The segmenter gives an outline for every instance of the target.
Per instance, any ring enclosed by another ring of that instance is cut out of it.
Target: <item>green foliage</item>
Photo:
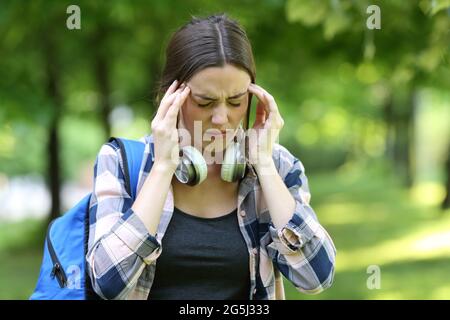
[[[113,106],[130,106],[138,123],[149,122],[156,106],[153,101],[156,85],[163,61],[164,47],[173,31],[193,15],[202,16],[225,11],[244,25],[252,42],[258,70],[257,81],[276,97],[281,113],[287,121],[280,140],[305,157],[314,168],[336,167],[350,158],[362,156],[367,145],[377,145],[384,132],[382,106],[388,96],[405,94],[412,86],[425,85],[440,88],[448,87],[448,26],[448,16],[445,11],[446,1],[422,1],[418,3],[401,1],[374,1],[381,8],[382,30],[368,31],[365,25],[368,2],[340,1],[248,1],[212,2],[204,1],[176,2],[172,5],[162,2],[135,2],[111,1],[107,4],[81,1],[82,30],[68,30],[65,26],[67,1],[54,3],[41,0],[25,7],[15,2],[2,2],[0,67],[9,76],[0,78],[0,122],[8,124],[0,133],[3,141],[22,141],[15,152],[5,146],[0,159],[3,170],[11,175],[28,172],[43,172],[46,137],[45,131],[58,112],[63,114],[62,140],[65,178],[72,177],[77,169],[73,164],[93,157],[106,136],[101,133],[101,99],[96,76],[96,59],[104,60],[111,91],[109,99]],[[46,42],[36,37],[37,33],[52,34],[49,38],[57,53],[54,63],[61,78],[62,105],[56,107],[47,92]],[[29,126],[35,133],[33,147],[22,140],[26,134],[14,127]],[[25,153],[22,149],[31,150],[30,160],[8,163],[6,159],[14,159]],[[374,147],[366,156],[382,156],[382,147]],[[139,126],[132,136],[148,133],[148,126]],[[371,134],[365,134],[368,122],[373,122],[372,129]],[[44,8],[49,18],[43,21],[41,12]],[[82,127],[86,120],[86,130],[70,129]],[[112,129],[126,136],[126,130]],[[335,153],[335,157],[322,156]]]

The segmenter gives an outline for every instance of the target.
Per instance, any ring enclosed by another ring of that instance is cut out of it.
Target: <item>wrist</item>
[[[275,172],[277,172],[275,164],[272,157],[268,155],[260,155],[257,161],[254,166],[256,171],[259,175],[263,175],[272,174]]]
[[[155,161],[153,164],[152,168],[151,170],[156,172],[162,175],[167,176],[172,176],[175,172],[177,166],[174,162],[170,161],[166,162],[167,161]]]

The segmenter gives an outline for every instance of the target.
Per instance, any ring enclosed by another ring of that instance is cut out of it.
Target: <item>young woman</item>
[[[234,21],[221,14],[203,19],[195,18],[173,34],[166,51],[166,61],[157,98],[159,107],[151,124],[152,134],[141,139],[146,145],[134,204],[124,186],[123,163],[118,145],[111,143],[103,145],[96,161],[94,191],[90,206],[90,223],[88,269],[94,290],[104,299],[284,299],[282,273],[301,293],[316,294],[329,287],[333,281],[336,250],[331,239],[319,222],[309,203],[310,194],[303,164],[285,148],[275,142],[284,123],[275,100],[266,90],[255,84],[255,67],[251,46],[244,30]],[[245,169],[235,174],[226,166],[227,160],[197,162],[213,142],[215,146],[212,159],[244,157]],[[253,95],[258,99],[255,124],[248,128],[250,100]],[[257,132],[246,144],[240,133],[248,129]],[[241,154],[236,146],[239,140],[245,151]],[[184,162],[173,156],[179,154],[190,161]],[[180,139],[181,130],[189,135]]]

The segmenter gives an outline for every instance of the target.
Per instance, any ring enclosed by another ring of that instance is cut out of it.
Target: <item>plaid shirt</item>
[[[295,199],[296,206],[291,219],[283,228],[277,229],[272,224],[263,193],[254,169],[251,165],[246,175],[240,183],[237,202],[239,226],[248,247],[249,257],[249,268],[251,284],[249,299],[261,300],[270,299],[284,299],[284,291],[281,273],[301,292],[309,294],[316,294],[331,286],[333,281],[336,250],[331,238],[321,225],[309,204],[310,194],[302,163],[297,159],[283,146],[276,144],[274,148],[273,159],[279,173],[288,189]],[[138,216],[131,210],[132,200],[124,186],[123,163],[119,148],[115,142],[104,144],[98,155],[94,169],[94,188],[90,203],[90,226],[87,259],[89,273],[94,290],[104,299],[146,299],[150,295],[158,258],[161,253],[164,234],[172,217],[174,206],[172,186],[167,195],[156,236],[150,234]],[[149,174],[153,163],[153,141],[150,135],[140,139],[146,144],[137,187],[137,194]]]

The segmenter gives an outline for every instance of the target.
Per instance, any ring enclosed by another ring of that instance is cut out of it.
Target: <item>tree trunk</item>
[[[44,42],[44,55],[47,77],[47,95],[53,106],[54,110],[48,133],[47,150],[48,157],[47,178],[51,196],[51,207],[49,219],[52,220],[58,217],[61,212],[60,196],[61,182],[61,169],[59,156],[60,152],[59,129],[60,117],[62,105],[62,98],[59,85],[60,81],[59,76],[59,70],[56,59],[57,55],[54,44],[49,37]]]
[[[50,215],[49,219],[52,220],[58,217],[61,211],[60,198],[61,181],[60,174],[60,163],[59,154],[60,150],[59,135],[59,128],[58,124],[59,120],[56,119],[49,130],[48,141],[47,149],[49,158],[47,171],[48,171],[49,186],[51,194],[51,208]]]
[[[406,104],[399,104],[394,111],[393,125],[394,127],[394,133],[393,154],[394,166],[400,174],[404,184],[407,187],[411,187],[413,183],[413,178],[411,158],[411,151],[413,147],[414,130],[413,126],[414,124],[413,120],[417,101],[417,94],[415,89],[413,89],[409,92]]]
[[[446,195],[441,205],[442,209],[446,210],[446,209],[450,208],[450,143],[449,145],[447,155],[447,159],[445,165],[446,185]]]
[[[386,144],[385,152],[386,158],[392,162],[394,162],[394,146],[395,136],[394,123],[393,102],[392,95],[390,92],[388,97],[387,97],[383,106],[383,116],[386,126],[386,135],[385,146]]]
[[[111,125],[109,119],[110,114],[112,109],[110,98],[111,93],[110,89],[109,76],[108,64],[105,58],[97,56],[96,61],[96,78],[99,91],[100,95],[100,115],[101,121],[106,139],[108,139],[111,135]]]
[[[107,33],[105,28],[99,25],[94,37],[93,45],[95,49],[95,59],[94,63],[95,75],[100,96],[100,116],[102,125],[104,129],[105,138],[108,139],[111,135],[111,126],[109,118],[112,109],[111,100],[111,93],[109,67],[109,57],[106,50],[106,41]]]

